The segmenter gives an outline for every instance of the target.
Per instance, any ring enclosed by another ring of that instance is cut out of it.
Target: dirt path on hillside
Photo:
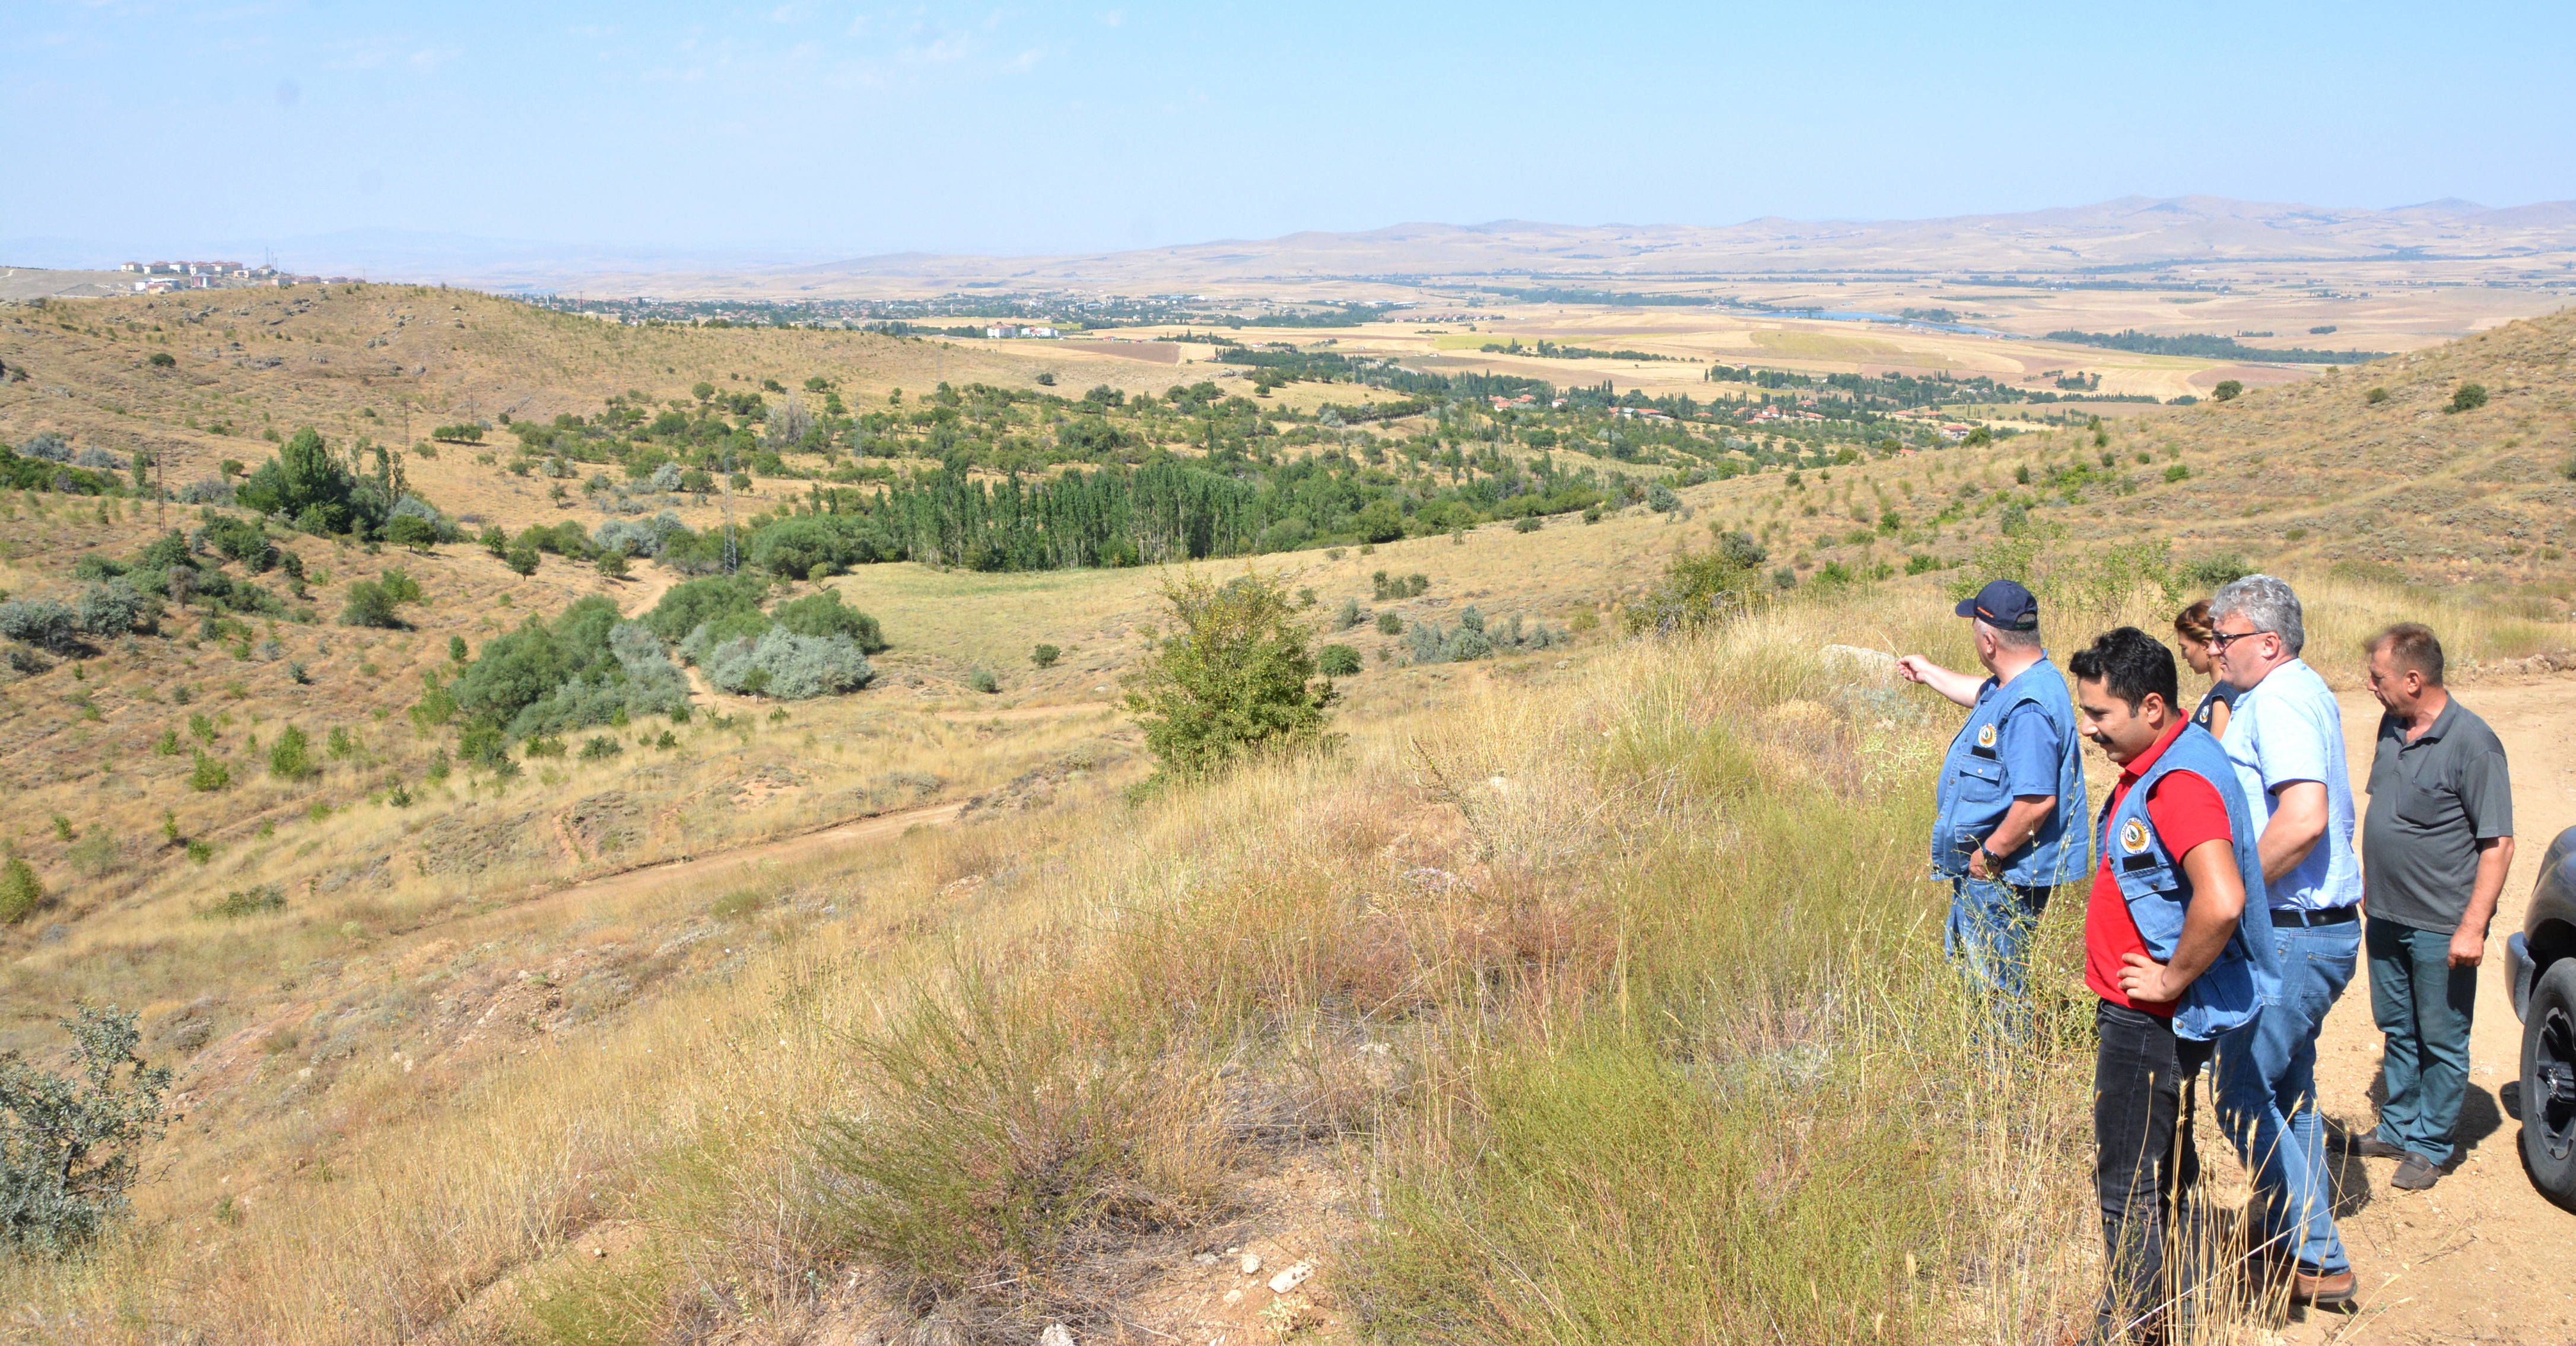
[[[2576,680],[2542,677],[2464,684],[2457,699],[2484,718],[2502,739],[2511,762],[2517,850],[2480,973],[2472,1037],[2472,1076],[2459,1132],[2465,1154],[2433,1190],[2417,1193],[2392,1188],[2393,1161],[2337,1159],[2340,1227],[2362,1284],[2364,1307],[2355,1315],[2295,1311],[2283,1335],[2290,1342],[2514,1342],[2553,1346],[2576,1339],[2576,1216],[2549,1204],[2531,1185],[2519,1160],[2519,1124],[2504,1113],[2498,1091],[2518,1076],[2522,1027],[2510,1007],[2503,949],[2507,933],[2520,930],[2540,858],[2553,837],[2576,822],[2576,775],[2563,746],[2576,737]],[[2359,971],[2319,1037],[2321,1108],[2329,1118],[2358,1130],[2372,1127],[2382,1038],[2374,1024],[2365,969]],[[2340,695],[2356,804],[2367,810],[2366,786],[2380,709],[2365,690]]]
[[[967,801],[955,801],[857,819],[812,832],[641,867],[577,883],[549,893],[543,901],[588,901],[604,897],[625,896],[675,884],[716,882],[737,868],[794,863],[819,858],[836,850],[897,837],[914,826],[944,826],[955,821]]]
[[[1024,722],[1104,712],[1114,708],[1111,702],[1080,702],[1076,703],[1015,707],[985,711],[962,709],[937,711],[938,718],[955,723],[978,724],[997,722]]]

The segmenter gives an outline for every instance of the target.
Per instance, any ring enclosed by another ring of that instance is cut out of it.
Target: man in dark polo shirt
[[[2177,707],[2178,678],[2171,652],[2141,631],[2125,626],[2100,637],[2068,662],[2076,683],[2081,732],[2122,769],[2094,832],[2100,855],[2085,918],[2086,983],[2096,996],[2097,1058],[2094,1091],[2098,1194],[2106,1244],[2106,1279],[2090,1341],[2192,1339],[2195,1271],[2186,1259],[2167,1259],[2167,1227],[2175,1200],[2197,1180],[2190,1087],[2221,1036],[2243,1031],[2280,984],[2263,878],[2258,827],[2221,744]]]
[[[2400,1160],[2391,1184],[2406,1191],[2432,1188],[2457,1152],[2453,1137],[2466,1085],[2476,972],[2514,850],[2509,776],[2504,748],[2488,724],[2446,694],[2443,653],[2432,630],[2417,623],[2390,626],[2369,642],[2369,687],[2386,710],[2378,729],[2363,836],[2367,964],[2375,1019],[2386,1039],[2383,1060],[2386,1099],[2377,1129],[2347,1143],[2354,1154]]]

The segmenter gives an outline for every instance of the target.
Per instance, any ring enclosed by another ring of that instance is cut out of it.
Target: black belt
[[[2270,912],[2274,927],[2320,927],[2354,922],[2360,919],[2360,910],[2357,904],[2312,911],[2290,908],[2275,908]]]

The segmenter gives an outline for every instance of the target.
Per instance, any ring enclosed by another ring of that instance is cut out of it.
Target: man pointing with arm
[[[1997,579],[1955,610],[1969,621],[1984,679],[1948,670],[1917,654],[1899,660],[1900,676],[1930,688],[1971,711],[1942,764],[1931,852],[1933,872],[1954,884],[1945,948],[1998,999],[2006,1019],[2017,1023],[2027,1002],[2027,946],[2052,887],[2083,874],[2089,849],[2067,823],[2087,813],[2071,692],[2040,642],[2038,604],[2024,585]]]

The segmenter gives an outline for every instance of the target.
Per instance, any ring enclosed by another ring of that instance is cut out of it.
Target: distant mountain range
[[[1523,277],[1535,282],[1629,283],[1703,276],[1734,278],[1890,271],[2098,277],[2179,267],[2314,264],[2339,268],[2380,260],[2556,270],[2576,259],[2576,200],[2497,209],[2451,198],[2387,210],[2325,208],[2192,196],[2164,199],[2132,196],[2085,206],[1917,221],[1809,222],[1766,217],[1733,225],[1563,225],[1514,220],[1468,225],[1412,223],[1353,233],[1299,232],[1287,236],[1091,254],[1001,257],[912,252],[835,260],[814,249],[690,250],[484,239],[452,234],[363,230],[276,242],[280,264],[299,271],[455,282],[491,288],[784,298],[932,292],[956,288],[1096,288],[1127,291],[1274,282]],[[56,239],[0,240],[0,262],[88,266],[121,259],[92,246]],[[204,245],[207,252],[258,255],[236,243]]]

